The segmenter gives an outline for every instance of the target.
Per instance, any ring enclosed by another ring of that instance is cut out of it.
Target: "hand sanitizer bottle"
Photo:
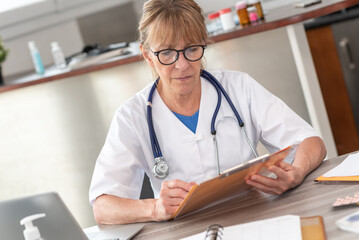
[[[25,240],[44,240],[46,239],[42,238],[39,230],[36,226],[33,225],[32,221],[46,216],[45,212],[40,214],[36,214],[28,216],[22,219],[20,222],[21,225],[25,225],[25,229],[23,232]]]
[[[66,61],[63,52],[58,43],[59,42],[52,42],[51,45],[51,50],[55,66],[59,69],[63,69],[66,68]]]
[[[43,75],[45,71],[44,72],[44,68],[42,60],[39,52],[34,42],[33,41],[29,41],[28,44],[30,52],[31,57],[35,68],[35,71],[39,74]]]

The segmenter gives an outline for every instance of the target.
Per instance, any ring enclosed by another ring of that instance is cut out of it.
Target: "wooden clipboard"
[[[171,219],[175,219],[179,217],[190,213],[210,205],[224,200],[232,196],[234,196],[252,187],[246,184],[246,180],[252,176],[259,173],[269,167],[277,164],[285,159],[289,152],[295,151],[295,147],[290,146],[272,154],[267,154],[235,167],[227,170],[218,176],[202,183],[198,185],[193,185],[186,197],[172,216]]]

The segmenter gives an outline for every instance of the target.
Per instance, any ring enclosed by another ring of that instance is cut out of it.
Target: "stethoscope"
[[[217,166],[217,172],[219,176],[220,170],[218,148],[216,137],[215,123],[221,103],[223,94],[231,108],[237,120],[240,127],[241,131],[245,138],[255,157],[259,157],[256,151],[249,140],[244,128],[244,124],[239,114],[226,91],[225,90],[216,78],[207,71],[203,70],[201,72],[201,76],[209,81],[213,85],[217,92],[218,98],[217,105],[214,112],[211,122],[211,134],[212,134],[215,147],[215,154]],[[155,164],[152,170],[153,174],[156,178],[163,179],[167,177],[169,172],[169,168],[167,163],[164,159],[154,130],[152,118],[152,99],[153,93],[157,86],[159,79],[159,77],[154,83],[151,89],[148,97],[147,108],[147,120],[152,150],[153,152]]]

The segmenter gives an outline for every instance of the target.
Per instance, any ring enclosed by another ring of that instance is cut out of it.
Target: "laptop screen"
[[[57,240],[71,239],[74,240],[83,240],[88,239],[81,228],[63,202],[57,193],[52,192],[33,196],[0,202],[0,227],[1,239],[16,240],[24,240],[23,232],[26,226],[20,225],[20,220],[30,215],[42,213],[46,213],[46,217],[37,219],[33,221],[34,226],[37,226],[40,232],[42,237],[46,239]]]

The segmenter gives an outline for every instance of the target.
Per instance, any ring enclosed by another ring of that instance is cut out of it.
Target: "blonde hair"
[[[202,14],[202,10],[194,0],[148,0],[143,7],[143,13],[138,27],[139,37],[139,41],[143,46],[148,47],[152,43],[162,43],[166,44],[170,47],[172,47],[178,43],[182,39],[188,42],[185,43],[201,43],[205,44],[209,41],[203,15]]]

